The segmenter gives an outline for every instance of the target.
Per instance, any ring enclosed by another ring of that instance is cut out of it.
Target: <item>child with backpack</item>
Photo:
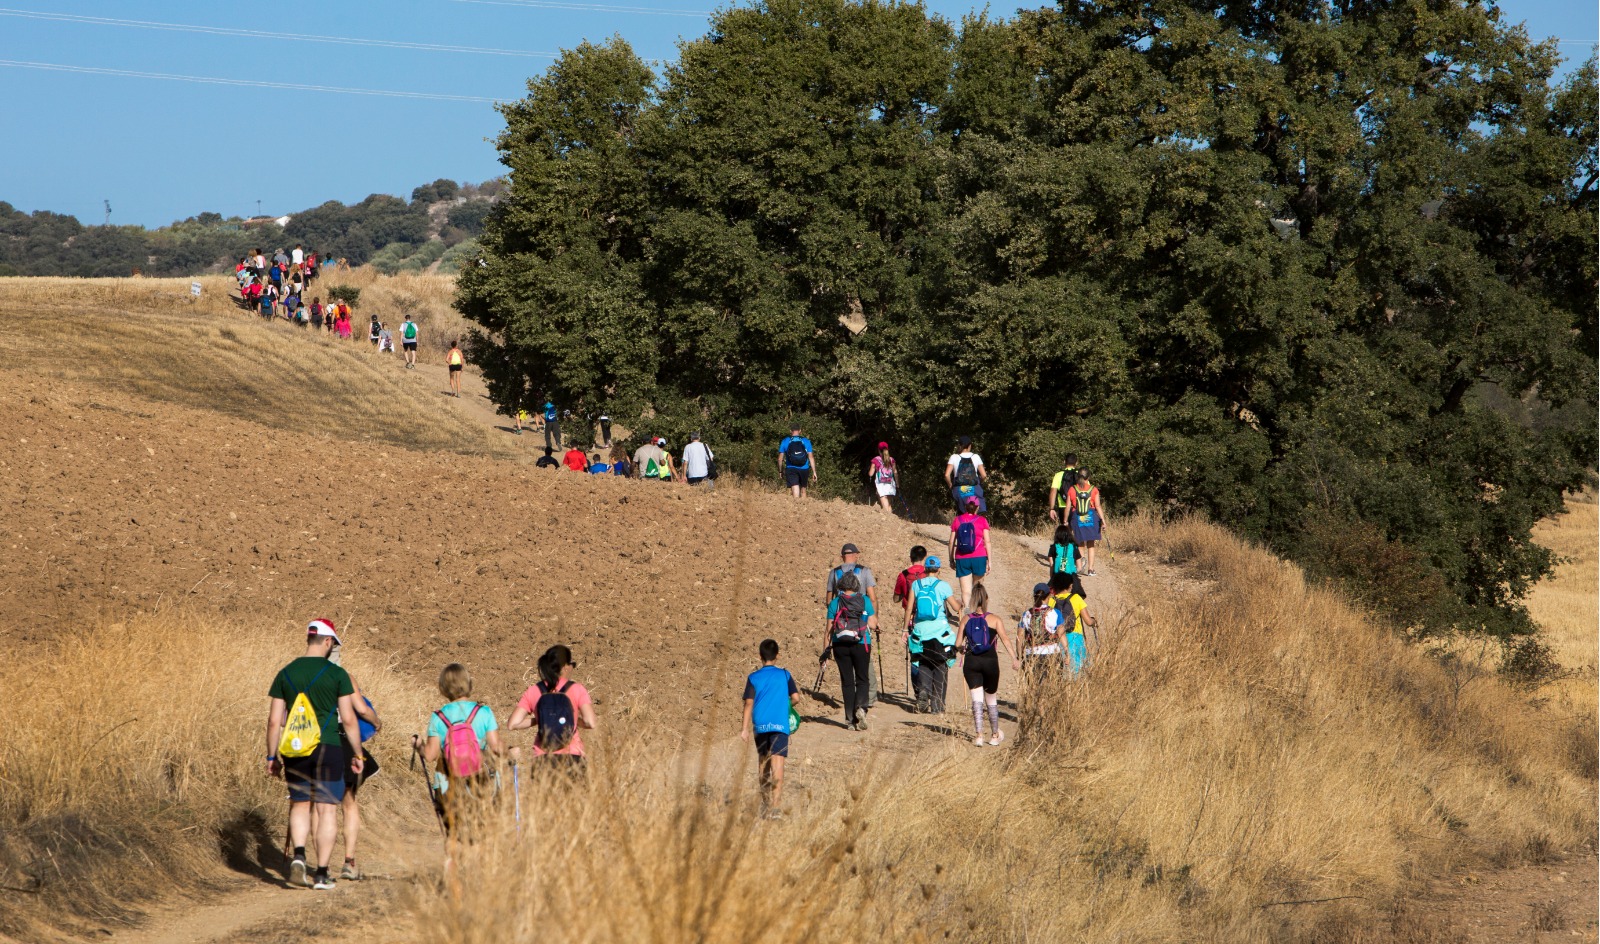
[[[939,577],[941,562],[938,557],[928,556],[923,563],[926,573],[912,583],[910,590],[911,606],[908,618],[908,648],[914,663],[913,685],[918,713],[943,713],[948,670],[954,663],[955,634],[951,624],[954,618],[950,603],[953,593],[950,586]]]
[[[750,740],[753,732],[759,765],[758,781],[761,791],[763,818],[779,818],[784,766],[787,758],[789,737],[796,732],[799,721],[797,709],[800,702],[799,690],[791,674],[775,665],[780,649],[775,639],[764,639],[758,647],[763,666],[748,676],[744,692],[744,710],[740,736],[742,740]]]
[[[825,662],[830,652],[838,665],[844,704],[846,726],[853,731],[867,730],[866,708],[869,687],[871,630],[878,625],[871,598],[861,592],[861,580],[855,573],[842,573],[835,582],[837,593],[827,608],[826,642],[822,657]]]
[[[960,600],[963,608],[967,608],[972,597],[972,590],[975,580],[980,580],[987,574],[988,554],[986,535],[990,524],[980,513],[980,500],[974,497],[966,500],[964,513],[959,515],[952,521],[948,547],[949,554],[955,563],[955,571],[961,590]]]
[[[1069,670],[1075,677],[1087,665],[1087,648],[1083,629],[1097,627],[1097,619],[1087,611],[1086,591],[1076,575],[1058,573],[1053,575],[1049,583],[1050,593],[1045,602],[1050,609],[1045,613],[1047,633],[1058,634],[1066,648],[1066,659]]]
[[[1023,673],[1031,676],[1039,671],[1047,658],[1062,659],[1063,648],[1056,634],[1056,624],[1049,618],[1053,611],[1048,602],[1051,592],[1049,583],[1037,583],[1033,589],[1033,604],[1019,619],[1018,628],[1022,650]]]
[[[508,724],[511,730],[535,729],[532,751],[536,763],[551,769],[581,772],[584,762],[584,749],[579,729],[594,730],[596,722],[590,694],[585,686],[569,679],[570,669],[576,667],[570,648],[564,645],[556,645],[549,648],[538,660],[539,681],[522,694]]]
[[[986,708],[992,733],[987,742],[991,746],[998,746],[1004,738],[999,726],[998,690],[1000,667],[997,651],[997,643],[1010,656],[1014,672],[1020,669],[1020,662],[1005,633],[1000,617],[987,611],[988,596],[986,588],[979,584],[971,598],[972,610],[963,623],[957,637],[956,648],[963,653],[962,672],[971,696],[975,730],[974,745],[984,745],[984,717]]]
[[[1072,528],[1064,524],[1056,527],[1050,551],[1050,562],[1051,574],[1059,573],[1074,574],[1078,573],[1076,546],[1073,540]]]
[[[489,706],[471,699],[474,683],[470,672],[460,663],[450,663],[440,672],[438,690],[448,701],[431,714],[421,750],[425,761],[435,764],[433,784],[446,832],[454,836],[460,828],[472,801],[490,798],[497,784],[497,774],[487,752],[499,758],[506,754],[494,713]]]

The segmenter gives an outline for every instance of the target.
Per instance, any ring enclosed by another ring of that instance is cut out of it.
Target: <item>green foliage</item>
[[[337,300],[342,301],[354,309],[358,307],[361,294],[361,287],[346,285],[329,285],[325,290],[326,296],[330,302]]]
[[[446,274],[455,274],[463,267],[475,263],[482,255],[483,251],[479,242],[474,239],[469,239],[450,246],[445,250],[440,258],[439,271]]]
[[[1203,511],[1351,585],[1420,634],[1467,627],[1509,637],[1530,628],[1518,602],[1552,562],[1529,534],[1596,461],[1596,64],[1553,88],[1554,46],[1534,44],[1478,3],[1292,5],[1186,0],[1113,0],[1024,11],[1011,21],[969,18],[958,33],[916,5],[836,0],[775,0],[722,11],[658,81],[621,41],[571,50],[510,106],[499,145],[511,185],[484,225],[485,266],[462,273],[459,308],[484,328],[473,344],[500,403],[546,393],[664,431],[698,427],[764,474],[787,419],[800,416],[819,446],[828,491],[850,491],[875,441],[890,440],[920,495],[940,494],[939,468],[956,433],[974,433],[993,473],[998,511],[1030,518],[1042,512],[1046,481],[1069,450],[1085,459],[1112,506]]]
[[[334,201],[292,216],[284,230],[286,239],[312,247],[327,258],[345,258],[353,265],[365,263],[378,248],[393,243],[420,244],[428,240],[429,219],[425,207],[407,204],[395,196],[375,194],[350,207]]]
[[[411,195],[411,203],[425,205],[437,202],[456,199],[461,190],[460,184],[448,179],[440,178],[431,183],[414,188]]]

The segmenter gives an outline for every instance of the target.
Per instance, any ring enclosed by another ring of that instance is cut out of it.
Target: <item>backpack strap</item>
[[[562,680],[562,684],[554,690],[554,693],[563,694],[574,684],[570,679]]]
[[[434,711],[434,714],[441,722],[445,727],[447,735],[452,724],[444,714],[441,709]]]
[[[464,723],[470,726],[473,722],[477,714],[482,707],[482,703],[475,703],[468,716],[463,723]]]

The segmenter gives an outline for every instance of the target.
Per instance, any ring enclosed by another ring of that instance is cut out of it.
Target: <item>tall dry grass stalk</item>
[[[1460,865],[1536,862],[1556,849],[1593,846],[1596,785],[1515,691],[1484,675],[1468,685],[1330,592],[1307,586],[1299,570],[1209,524],[1143,519],[1119,527],[1120,547],[1181,564],[1200,579],[1188,594],[1122,567],[1123,593],[1140,603],[1120,625],[1103,626],[1092,672],[1084,681],[1046,680],[1021,700],[1019,737],[1007,753],[934,749],[891,771],[875,756],[850,756],[792,804],[792,818],[775,824],[755,818],[750,769],[684,778],[659,775],[647,743],[626,739],[595,759],[592,779],[580,789],[529,788],[520,834],[501,809],[483,841],[461,852],[459,877],[434,887],[418,907],[429,941],[456,944],[522,939],[556,927],[571,941],[1214,941],[1443,939],[1408,913],[1402,902],[1420,880]]]
[[[220,860],[239,872],[259,874],[279,856],[287,807],[283,783],[266,778],[262,761],[268,687],[277,669],[305,651],[299,626],[237,625],[177,612],[164,612],[81,631],[74,627],[41,656],[0,663],[0,690],[7,692],[6,737],[0,740],[0,886],[0,934],[33,939],[43,927],[91,931],[128,922],[128,904],[170,893],[175,883],[205,883]],[[425,710],[419,687],[353,644],[344,663],[393,727],[370,744],[386,767],[362,792],[371,840],[428,822],[423,795],[407,777],[403,729]]]

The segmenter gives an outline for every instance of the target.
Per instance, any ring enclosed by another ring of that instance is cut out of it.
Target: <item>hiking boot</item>
[[[362,879],[362,875],[356,863],[352,860],[347,860],[343,865],[340,877],[341,879],[354,881]]]
[[[865,711],[858,713],[855,725],[856,730],[864,731],[868,729],[867,717]]]
[[[288,881],[289,885],[296,887],[308,887],[309,885],[306,861],[302,858],[293,858],[290,863]]]
[[[332,876],[326,873],[319,871],[312,887],[318,890],[333,890],[336,886],[336,881]]]

